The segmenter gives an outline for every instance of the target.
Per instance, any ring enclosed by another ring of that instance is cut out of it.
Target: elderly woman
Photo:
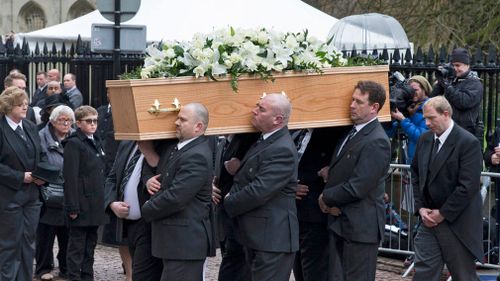
[[[50,273],[54,267],[53,247],[55,236],[57,236],[58,244],[59,248],[57,256],[59,264],[59,276],[65,277],[66,273],[66,254],[68,238],[68,230],[65,223],[63,210],[63,206],[48,206],[44,205],[42,208],[40,221],[37,232],[36,263],[35,275],[41,277],[42,280],[52,279],[53,277]],[[59,105],[52,110],[47,124],[39,133],[42,151],[47,155],[48,161],[52,165],[61,169],[63,168],[63,147],[61,142],[74,131],[71,127],[75,121],[74,112],[70,107],[63,105]]]
[[[7,87],[0,96],[0,113],[3,114],[0,118],[0,221],[2,225],[0,229],[0,280],[21,280],[25,281],[32,280],[33,262],[35,247],[36,228],[39,220],[41,204],[40,199],[39,185],[45,184],[41,180],[33,177],[32,172],[43,159],[40,141],[35,124],[25,119],[28,106],[28,98],[25,92],[17,87]]]

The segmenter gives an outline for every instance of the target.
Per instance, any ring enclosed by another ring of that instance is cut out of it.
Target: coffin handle
[[[176,97],[171,104],[175,107],[167,108],[160,108],[161,106],[160,100],[156,99],[155,100],[151,107],[148,111],[150,114],[154,114],[157,115],[162,112],[179,112],[181,107],[181,105],[178,99]]]

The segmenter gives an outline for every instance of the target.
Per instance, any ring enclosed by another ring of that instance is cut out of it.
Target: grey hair
[[[271,93],[266,95],[266,99],[270,99],[272,108],[274,114],[277,115],[281,114],[283,117],[283,121],[285,125],[288,124],[289,119],[292,111],[292,107],[290,102],[287,96],[282,94],[283,93]]]
[[[185,107],[189,107],[193,109],[197,120],[202,122],[204,127],[204,129],[205,131],[208,126],[209,120],[209,114],[208,110],[203,104],[194,102],[196,103],[190,103],[186,105],[185,106]]]
[[[53,122],[61,115],[66,115],[70,117],[72,121],[71,123],[72,125],[75,121],[75,116],[73,110],[69,107],[65,105],[60,105],[56,107],[52,110],[52,111],[49,118],[50,121]]]

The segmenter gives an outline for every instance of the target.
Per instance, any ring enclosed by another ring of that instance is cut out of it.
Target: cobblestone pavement
[[[96,249],[94,269],[95,275],[95,281],[125,281],[125,276],[121,265],[121,261],[117,249],[101,245],[98,245]],[[403,261],[380,257],[378,262],[376,280],[379,281],[390,281],[411,280],[411,278],[403,278],[401,277],[405,269],[404,268],[402,262]],[[216,281],[220,260],[220,252],[216,257],[208,259],[206,271],[206,281]],[[57,275],[57,269],[53,272],[55,277]],[[56,278],[53,280],[64,280],[66,279]],[[294,281],[293,275],[289,281]],[[55,248],[55,256],[57,253]]]
[[[121,265],[121,261],[118,253],[118,249],[101,245],[98,245],[96,249],[94,269],[95,275],[95,281],[125,281],[125,276]],[[376,281],[406,281],[411,280],[412,274],[405,278],[401,277],[406,269],[403,265],[403,261],[384,257],[379,257],[378,259],[376,277]],[[207,262],[205,281],[216,281],[218,270],[220,263],[220,253],[215,257],[209,258]],[[499,274],[499,271],[491,270],[479,270],[478,272],[495,276]],[[57,277],[53,281],[59,281],[66,280]],[[54,247],[54,257],[57,253],[57,247]],[[53,273],[57,276],[58,271],[56,268]],[[447,279],[443,273],[442,281]],[[295,281],[292,274],[290,281]],[[486,279],[490,281],[495,279]]]

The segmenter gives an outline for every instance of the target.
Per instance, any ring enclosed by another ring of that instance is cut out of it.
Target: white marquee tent
[[[147,26],[147,42],[166,40],[188,40],[196,33],[207,33],[216,28],[232,26],[245,28],[258,27],[272,28],[276,30],[296,32],[308,29],[310,34],[325,41],[331,27],[338,20],[299,0],[255,0],[251,1],[233,0],[186,0],[180,1],[164,0],[160,1],[152,0],[142,0],[141,6],[136,16],[124,24]],[[91,27],[92,23],[111,24],[97,10],[73,20],[43,29],[19,35],[24,38],[32,45],[36,42],[75,42],[79,34],[86,41],[90,41],[91,33]]]

